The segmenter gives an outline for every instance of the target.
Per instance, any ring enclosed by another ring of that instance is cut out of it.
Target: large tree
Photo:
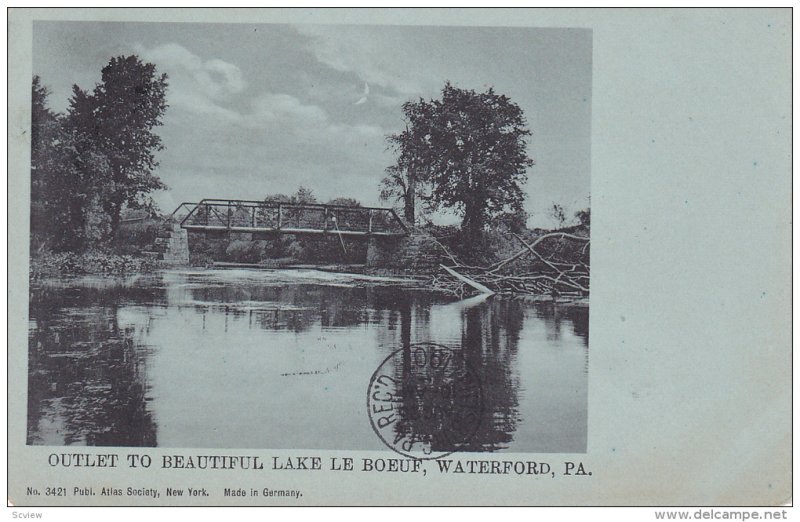
[[[39,77],[34,75],[32,84],[31,131],[31,243],[33,248],[52,245],[59,239],[74,233],[80,229],[80,220],[70,212],[70,206],[65,204],[70,194],[74,189],[64,169],[65,136],[62,130],[60,117],[48,107],[49,90],[42,85]]]
[[[408,126],[405,132],[389,137],[390,141],[397,145],[398,160],[389,170],[390,175],[384,182],[384,191],[394,186],[396,190],[411,192],[411,197],[419,196],[425,200],[432,209],[453,209],[462,216],[462,229],[471,236],[479,236],[490,219],[503,213],[521,211],[524,198],[522,187],[526,180],[526,170],[534,164],[527,154],[527,137],[531,134],[521,108],[506,96],[496,94],[492,88],[480,93],[455,87],[448,82],[443,87],[441,99],[406,103],[403,110]],[[418,192],[420,181],[425,183],[430,192]]]
[[[434,117],[434,105],[423,100],[416,102],[405,102],[402,107],[405,131],[387,136],[390,148],[398,155],[395,164],[386,169],[386,176],[382,182],[381,199],[402,201],[404,218],[410,224],[414,226],[418,209],[416,204],[417,194],[423,192],[425,184],[430,178],[428,155],[430,146],[430,137],[429,126]]]
[[[88,149],[79,154],[74,135],[64,128],[62,116],[51,111],[48,106],[49,90],[42,85],[38,76],[34,76],[32,84],[31,143],[31,243],[34,248],[46,247],[61,250],[79,250],[85,247],[90,240],[102,235],[103,216],[97,214],[97,202],[100,198],[102,185],[97,183],[98,173],[108,174],[106,158]]]
[[[53,151],[59,141],[60,125],[57,115],[48,108],[49,89],[42,85],[39,76],[33,76],[32,85],[31,134],[31,218],[32,241],[35,233],[42,235],[48,230],[46,226],[51,210],[48,205],[47,196],[47,186],[50,181],[54,170]]]
[[[101,81],[90,94],[74,86],[67,118],[67,127],[74,135],[78,155],[99,154],[107,158],[107,179],[98,180],[106,189],[102,197],[102,207],[109,217],[111,232],[115,231],[119,223],[120,212],[125,204],[135,209],[150,204],[149,193],[166,187],[153,172],[158,165],[154,153],[163,149],[161,138],[154,132],[154,128],[162,124],[161,119],[167,107],[166,100],[167,76],[157,74],[155,65],[142,62],[136,55],[114,57],[102,70]]]

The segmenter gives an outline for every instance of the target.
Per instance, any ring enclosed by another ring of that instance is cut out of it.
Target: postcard
[[[777,506],[791,499],[791,9],[520,10],[20,9],[9,10],[9,190],[8,503],[15,506],[63,506],[579,505]]]

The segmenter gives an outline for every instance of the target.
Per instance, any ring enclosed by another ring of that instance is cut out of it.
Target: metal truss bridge
[[[174,220],[179,220],[180,227],[191,232],[234,232],[276,234],[336,234],[340,236],[395,237],[409,235],[409,230],[392,208],[354,207],[322,204],[269,202],[245,200],[204,199],[197,203],[183,203],[169,216]]]

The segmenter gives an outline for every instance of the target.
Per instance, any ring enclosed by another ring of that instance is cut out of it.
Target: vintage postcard
[[[14,10],[9,15],[9,503],[15,506],[622,505],[778,505],[791,499],[791,212],[791,10],[674,10]]]

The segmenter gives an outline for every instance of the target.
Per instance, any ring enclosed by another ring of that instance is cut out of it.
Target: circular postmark
[[[417,459],[436,459],[466,448],[479,428],[483,407],[483,392],[478,374],[460,351],[432,343],[418,343],[396,350],[381,363],[372,376],[368,387],[367,400],[368,414],[373,430],[388,447],[405,456]]]

